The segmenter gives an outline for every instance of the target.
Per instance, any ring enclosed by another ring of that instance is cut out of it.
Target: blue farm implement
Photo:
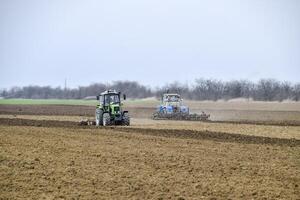
[[[162,119],[177,120],[201,121],[208,121],[210,116],[209,114],[205,114],[202,110],[201,114],[190,114],[189,107],[183,105],[182,99],[181,99],[179,94],[173,94],[167,93],[162,96],[162,104],[157,107],[157,111],[153,114],[153,119],[158,120]]]

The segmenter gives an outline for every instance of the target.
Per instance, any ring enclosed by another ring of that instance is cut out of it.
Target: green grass
[[[97,103],[97,101],[96,100],[92,100],[70,99],[71,100],[65,99],[0,99],[0,106],[1,104],[12,105],[96,105]]]
[[[73,99],[0,99],[0,105],[49,105],[88,105],[93,106],[97,105],[97,100],[91,100]],[[125,101],[123,101],[125,105],[131,105],[144,106],[142,105],[148,106],[155,105],[159,103],[154,100],[150,99],[135,99],[133,100],[129,99]]]

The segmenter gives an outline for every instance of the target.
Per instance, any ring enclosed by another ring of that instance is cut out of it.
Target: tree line
[[[284,81],[280,81],[273,79],[262,79],[257,82],[253,82],[245,80],[224,81],[212,79],[205,79],[201,78],[196,80],[191,84],[183,84],[179,82],[175,82],[153,89],[134,81],[115,81],[109,84],[99,83],[95,83],[88,86],[80,86],[77,88],[67,88],[44,86],[36,86],[14,87],[9,89],[5,89],[0,92],[0,96],[4,98],[18,98],[41,99],[51,99],[55,98],[60,99],[82,99],[90,96],[94,96],[108,89],[114,89],[125,94],[130,98],[145,98],[154,96],[159,98],[162,94],[167,92],[178,93],[185,99],[198,100],[211,100],[215,101],[221,99],[227,100],[235,98],[244,98],[263,101],[278,101],[289,100],[300,101],[300,83],[292,83]]]

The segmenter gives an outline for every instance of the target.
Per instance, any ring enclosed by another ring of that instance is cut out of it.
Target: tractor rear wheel
[[[104,113],[103,116],[103,126],[109,126],[110,124],[110,114],[108,113]]]
[[[122,124],[126,126],[129,126],[130,124],[130,118],[128,113],[124,113],[123,118],[123,122],[122,120],[123,123]]]
[[[103,111],[100,109],[96,109],[95,113],[95,117],[96,125],[97,126],[103,125],[103,118],[102,120]]]

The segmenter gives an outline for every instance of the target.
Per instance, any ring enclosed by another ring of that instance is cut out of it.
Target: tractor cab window
[[[104,98],[101,94],[101,96],[99,96],[99,101],[102,106],[104,103]]]
[[[178,102],[179,101],[179,97],[177,96],[172,96],[170,97],[172,102]]]
[[[172,95],[174,96],[167,96],[165,97],[165,101],[170,102],[178,102],[180,100],[179,96]]]
[[[111,103],[120,103],[119,95],[115,94],[111,94],[113,95],[105,95],[105,104],[107,105]]]
[[[113,103],[119,103],[120,102],[119,97],[119,95],[110,95],[110,102]]]

